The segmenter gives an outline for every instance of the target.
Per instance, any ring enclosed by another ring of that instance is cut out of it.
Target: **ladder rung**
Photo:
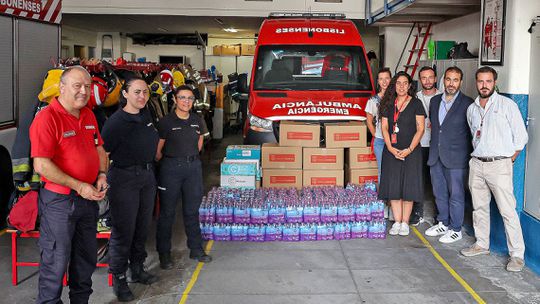
[[[418,37],[423,37],[427,35],[433,35],[430,33],[422,33],[418,34],[414,34],[413,36]]]
[[[417,66],[417,64],[412,64],[414,65],[404,65],[405,68],[408,68]]]
[[[413,49],[409,50],[409,52],[417,52],[421,50],[421,49],[420,49]],[[423,50],[422,48],[423,51],[427,51],[428,50],[424,48]]]

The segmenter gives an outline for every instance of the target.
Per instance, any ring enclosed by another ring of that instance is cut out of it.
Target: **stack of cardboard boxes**
[[[221,164],[220,186],[228,188],[241,188],[254,189],[260,187],[261,172],[260,171],[260,164],[261,150],[259,145],[229,145],[226,150],[226,156]]]
[[[321,128],[319,124],[282,121],[280,127],[280,133],[279,144],[263,144],[262,152],[263,187],[293,187],[300,188],[304,186],[342,186],[346,183],[364,184],[366,180],[377,180],[377,166],[371,150],[367,146],[366,134],[367,129],[364,123],[356,122],[326,123],[324,127],[326,147],[320,147],[320,136]]]

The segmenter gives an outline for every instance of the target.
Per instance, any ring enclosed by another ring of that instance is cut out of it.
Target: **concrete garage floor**
[[[412,230],[408,237],[389,237],[384,240],[368,240],[326,241],[291,243],[249,243],[217,242],[211,244],[212,263],[203,265],[197,279],[192,278],[197,266],[196,261],[189,260],[180,216],[175,226],[174,247],[175,269],[167,271],[160,270],[155,250],[153,226],[147,245],[149,256],[146,262],[148,270],[160,276],[160,281],[152,286],[130,284],[138,299],[132,303],[179,303],[190,281],[194,283],[185,303],[194,304],[230,303],[239,304],[251,304],[348,303],[476,303],[475,298],[456,280]],[[466,258],[459,255],[460,249],[473,243],[473,238],[468,233],[460,243],[447,245],[441,244],[435,239],[428,239],[434,249],[477,295],[486,303],[540,303],[540,279],[527,268],[521,273],[509,273],[504,270],[506,257],[494,255]],[[34,303],[37,293],[37,267],[21,267],[19,271],[19,286],[11,286],[11,239],[9,235],[1,235],[0,243],[0,303]],[[219,183],[219,163],[223,156],[226,145],[241,142],[240,136],[233,136],[213,145],[212,151],[204,154],[205,168],[205,182],[207,189]],[[100,268],[94,274],[94,291],[90,303],[116,303],[111,288],[107,286],[107,270]],[[39,257],[36,240],[22,238],[19,242],[19,260],[36,261]],[[430,225],[422,224],[417,229],[422,233]],[[63,298],[64,302],[68,303],[66,287]]]

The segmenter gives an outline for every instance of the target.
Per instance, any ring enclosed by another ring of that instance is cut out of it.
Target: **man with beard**
[[[470,156],[472,149],[471,144],[470,131],[467,120],[467,110],[474,100],[460,92],[463,74],[458,67],[450,67],[445,71],[444,82],[445,92],[433,98],[430,107],[432,133],[428,164],[430,166],[431,180],[437,207],[439,213],[437,219],[439,223],[426,230],[426,236],[440,236],[439,241],[443,243],[452,243],[462,238],[461,230],[464,217],[466,178]]]
[[[525,247],[520,222],[516,209],[516,200],[513,193],[513,163],[528,141],[528,135],[518,106],[510,99],[500,95],[495,90],[497,73],[492,67],[482,67],[476,71],[476,83],[479,95],[473,104],[468,107],[467,116],[472,136],[472,142],[474,149],[470,163],[469,182],[473,203],[473,225],[477,243],[460,251],[466,257],[489,254],[490,238],[490,210],[491,192],[495,197],[496,204],[503,219],[510,258],[506,267],[507,271],[518,272],[523,269]]]
[[[419,71],[418,76],[422,89],[416,93],[416,95],[423,105],[426,113],[428,116],[425,120],[425,131],[420,142],[422,149],[422,157],[424,181],[426,185],[425,189],[430,189],[431,187],[429,172],[429,168],[427,164],[429,153],[431,134],[431,125],[429,117],[429,110],[431,99],[436,95],[441,93],[436,87],[436,72],[431,66],[424,66]],[[414,202],[413,209],[411,216],[410,224],[416,226],[423,222],[424,222],[423,215],[423,209],[424,201],[419,202]]]

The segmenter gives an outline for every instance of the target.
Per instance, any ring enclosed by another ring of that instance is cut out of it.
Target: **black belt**
[[[164,156],[167,158],[173,159],[177,161],[190,162],[192,162],[199,159],[199,155],[193,155],[191,156],[182,156],[174,157]]]
[[[477,159],[483,162],[491,162],[499,160],[501,160],[509,158],[510,157],[500,156],[497,156],[493,157],[474,157]]]
[[[125,166],[114,164],[114,162],[113,161],[112,167],[128,170],[151,170],[154,168],[154,164],[153,163],[149,163],[130,165]]]

